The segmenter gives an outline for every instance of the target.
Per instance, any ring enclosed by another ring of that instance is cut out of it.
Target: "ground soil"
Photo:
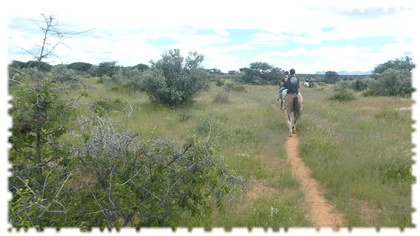
[[[318,230],[321,228],[332,228],[334,231],[338,231],[344,224],[343,214],[338,212],[323,196],[319,189],[319,185],[316,180],[310,177],[311,170],[303,161],[299,156],[298,147],[299,142],[296,134],[293,134],[293,136],[288,138],[285,144],[288,162],[290,163],[293,174],[299,182],[301,186],[301,190],[304,195],[306,216],[311,222],[314,227]]]

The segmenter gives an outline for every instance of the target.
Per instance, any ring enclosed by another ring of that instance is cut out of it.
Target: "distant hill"
[[[340,75],[370,75],[371,73],[370,71],[366,72],[358,71],[354,71],[350,72],[346,71],[338,71],[340,72],[336,72]],[[318,71],[314,74],[320,75],[324,75],[325,73],[325,71]]]

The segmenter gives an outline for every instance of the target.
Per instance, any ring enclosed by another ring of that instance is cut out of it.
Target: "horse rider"
[[[290,94],[297,94],[299,95],[301,99],[299,101],[301,110],[303,110],[303,108],[302,101],[303,103],[303,98],[299,90],[301,83],[300,84],[300,79],[296,76],[295,69],[290,69],[290,78],[286,79],[286,81],[285,81],[288,91],[287,89],[287,94],[286,96]],[[283,105],[282,107],[283,111],[285,108]]]
[[[309,86],[310,88],[313,87],[313,80],[311,77],[309,80]]]
[[[283,106],[282,91],[286,89],[287,89],[286,84],[285,82],[289,75],[289,71],[287,71],[285,72],[285,76],[282,80],[280,84],[280,87],[278,93],[279,97],[278,101],[281,101],[281,106]]]

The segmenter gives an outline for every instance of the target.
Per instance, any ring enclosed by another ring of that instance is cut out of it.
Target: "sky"
[[[253,62],[265,62],[285,70],[295,68],[297,73],[314,73],[318,71],[371,71],[377,65],[393,59],[412,55],[414,30],[412,23],[416,17],[412,4],[403,4],[411,1],[400,1],[401,5],[388,6],[382,2],[366,6],[357,5],[353,6],[327,5],[294,4],[281,4],[277,1],[260,0],[248,1],[192,1],[188,0],[166,1],[159,0],[149,1],[127,1],[122,0],[104,3],[97,1],[74,1],[64,4],[59,1],[12,1],[7,11],[7,60],[30,61],[34,58],[25,49],[36,55],[40,52],[39,46],[42,41],[43,33],[41,29],[45,24],[42,14],[55,16],[63,32],[67,32],[69,37],[58,47],[54,51],[60,58],[51,58],[45,61],[53,64],[85,62],[97,65],[102,62],[117,61],[118,65],[133,66],[141,63],[149,65],[150,60],[157,61],[165,51],[177,48],[186,56],[191,52],[196,51],[204,56],[203,67],[208,69],[216,68],[224,72],[232,70],[237,71]],[[84,34],[74,34],[87,30]]]

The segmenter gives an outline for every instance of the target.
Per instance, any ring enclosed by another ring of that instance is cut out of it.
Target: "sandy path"
[[[306,215],[313,225],[318,230],[325,227],[331,228],[335,231],[338,231],[344,224],[343,216],[335,210],[333,206],[326,201],[318,189],[318,184],[316,180],[310,177],[311,169],[304,164],[303,160],[299,157],[298,148],[299,141],[297,135],[293,133],[293,136],[288,138],[286,142],[287,159],[291,166],[293,175],[297,178],[301,186],[301,191],[304,193],[306,205]]]

